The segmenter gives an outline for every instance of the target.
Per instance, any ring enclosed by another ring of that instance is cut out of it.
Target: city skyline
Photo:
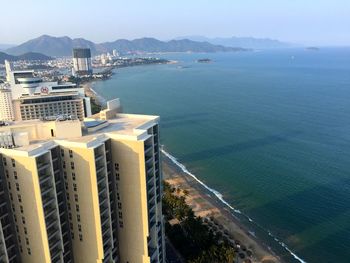
[[[69,1],[65,0],[58,3],[46,2],[42,0],[37,0],[30,3],[23,1],[8,1],[2,4],[4,10],[16,10],[16,12],[3,12],[3,20],[12,22],[0,25],[0,44],[20,44],[30,39],[45,34],[56,36],[68,36],[74,38],[82,37],[98,43],[122,38],[131,39],[146,37],[154,37],[164,41],[181,36],[194,35],[201,35],[209,37],[229,37],[233,36],[244,37],[270,38],[300,44],[325,46],[329,45],[342,46],[350,45],[350,37],[346,26],[350,24],[350,3],[344,0],[331,1],[326,0],[306,2],[299,0],[291,2],[285,0],[281,1],[271,0],[266,1],[262,4],[255,1],[241,1],[235,2],[223,0],[217,3],[193,1],[189,3],[183,1],[171,2],[164,2],[157,0],[146,3],[134,0],[126,3],[119,1]],[[23,25],[23,21],[27,21],[30,26],[29,30]],[[52,10],[62,10],[59,12],[52,12]],[[66,19],[72,16],[76,19]]]

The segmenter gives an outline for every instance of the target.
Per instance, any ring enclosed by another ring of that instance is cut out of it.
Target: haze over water
[[[350,49],[322,49],[318,51],[299,50],[289,50],[216,54],[168,54],[163,57],[180,61],[175,65],[160,65],[118,69],[111,80],[94,83],[94,89],[106,98],[120,97],[125,112],[152,114],[160,115],[162,123],[162,143],[169,152],[208,185],[222,193],[229,203],[254,220],[263,230],[253,225],[247,226],[277,250],[283,253],[287,261],[294,262],[293,258],[266,234],[268,230],[285,243],[290,249],[307,262],[350,262],[350,70]],[[210,57],[214,62],[207,64],[195,63],[196,59]]]

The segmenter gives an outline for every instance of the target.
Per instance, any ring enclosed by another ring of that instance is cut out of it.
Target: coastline
[[[255,263],[270,263],[285,262],[267,245],[260,239],[253,235],[240,219],[235,216],[233,212],[240,214],[242,213],[240,211],[235,209],[223,199],[219,197],[220,193],[213,194],[212,190],[202,182],[192,177],[181,168],[182,164],[175,163],[173,157],[162,149],[162,155],[163,179],[174,187],[178,187],[189,192],[186,201],[193,210],[196,216],[211,218],[226,231],[242,246],[253,252],[251,257],[248,258]],[[92,88],[92,81],[89,82],[85,82],[82,86],[84,88],[86,96],[94,98],[96,102],[102,106],[106,103],[105,99]],[[282,243],[281,245],[297,259],[301,262],[304,262],[295,255]],[[245,262],[237,256],[236,262]],[[248,218],[250,222],[252,220]]]
[[[248,258],[255,263],[271,263],[284,262],[281,258],[276,255],[271,249],[260,240],[251,234],[249,231],[239,219],[229,210],[227,205],[220,200],[201,183],[183,171],[178,165],[173,162],[168,153],[162,150],[162,161],[163,179],[174,187],[179,188],[183,190],[187,190],[189,194],[186,198],[186,202],[193,210],[196,216],[213,219],[218,225],[223,227],[222,231],[226,232],[231,237],[240,244],[240,246],[252,251],[252,257]],[[242,260],[237,257],[238,262],[245,262]],[[238,209],[236,212],[239,213]]]

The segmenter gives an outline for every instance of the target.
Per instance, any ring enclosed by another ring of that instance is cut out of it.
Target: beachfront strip
[[[164,228],[161,203],[162,185],[162,177],[160,165],[159,138],[159,117],[153,116],[121,114],[119,100],[115,100],[107,104],[107,109],[82,121],[70,118],[51,121],[30,120],[9,123],[0,127],[0,262],[56,262],[97,263],[101,262],[148,263],[165,262]]]

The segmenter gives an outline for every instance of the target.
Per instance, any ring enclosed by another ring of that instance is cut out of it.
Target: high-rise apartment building
[[[26,263],[49,262],[65,262],[86,263],[93,262],[148,263],[165,262],[164,228],[162,216],[161,197],[162,192],[159,145],[159,118],[155,116],[133,115],[117,113],[118,100],[108,104],[107,109],[82,122],[78,120],[46,121],[24,121],[11,123],[7,126],[0,127],[0,155],[1,159],[0,176],[4,190],[0,192],[7,196],[0,206],[9,207],[8,213],[0,214],[2,229],[8,225],[14,229],[11,243],[3,245],[4,237],[0,235],[0,258],[9,258],[10,254]],[[14,241],[18,250],[8,251]]]
[[[10,85],[4,85],[0,84],[0,120],[5,121],[14,120],[14,114],[12,101],[12,97],[11,90],[9,86]]]
[[[7,84],[5,88],[0,89],[0,108],[2,111],[0,115],[0,120],[4,121],[15,120],[28,120],[48,118],[53,119],[60,115],[65,115],[82,120],[91,115],[91,111],[90,98],[84,96],[84,89],[78,87],[72,83],[45,82],[40,78],[35,76],[33,70],[20,70],[22,71],[13,70],[10,62],[5,62],[6,68]]]
[[[92,71],[91,52],[89,48],[74,48],[73,51],[73,74],[77,76],[88,75],[92,75]]]

